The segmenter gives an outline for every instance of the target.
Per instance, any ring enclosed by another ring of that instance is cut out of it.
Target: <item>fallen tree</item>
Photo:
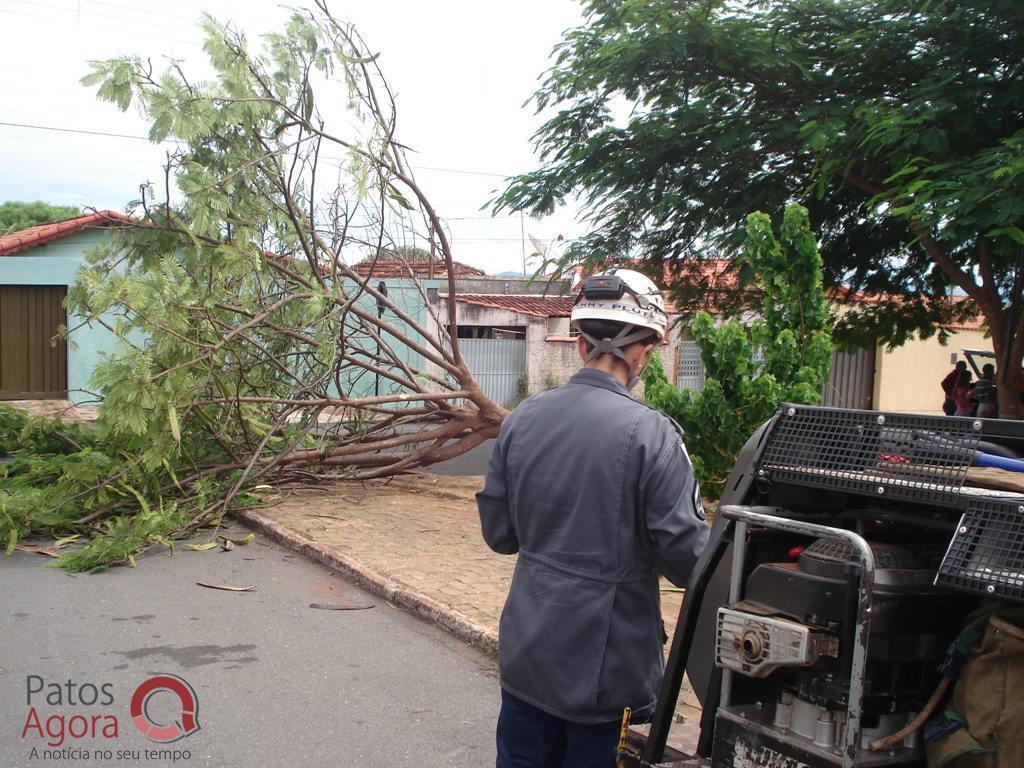
[[[261,53],[252,52],[244,35],[207,17],[205,50],[216,76],[206,82],[191,80],[177,61],[157,75],[148,61],[130,57],[97,62],[83,82],[123,110],[135,104],[150,122],[151,141],[176,140],[179,148],[168,156],[162,202],[146,186],[134,210],[138,221],[119,230],[110,245],[92,253],[69,294],[69,310],[114,332],[117,348],[97,369],[92,384],[101,397],[96,431],[32,420],[4,411],[0,433],[15,446],[0,499],[0,532],[11,551],[28,532],[84,537],[89,544],[61,555],[60,565],[80,571],[128,561],[141,551],[216,524],[233,505],[253,503],[253,486],[296,479],[383,477],[456,457],[496,434],[506,410],[485,396],[460,354],[453,301],[444,317],[435,316],[413,266],[403,260],[408,242],[422,243],[455,294],[453,254],[443,223],[412,174],[396,135],[395,104],[377,61],[355,29],[334,19],[322,0],[315,10],[294,13],[285,31],[265,36]],[[375,284],[372,267],[377,258],[406,264],[409,278],[400,292]],[[343,134],[330,127],[327,114],[352,126]],[[172,180],[184,199],[172,201]],[[368,261],[358,272],[349,264]]]

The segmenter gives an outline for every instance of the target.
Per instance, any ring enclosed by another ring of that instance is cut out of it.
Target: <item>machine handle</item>
[[[768,528],[822,538],[836,539],[848,542],[860,555],[860,583],[856,626],[851,665],[848,709],[842,759],[842,768],[853,768],[860,740],[864,681],[870,627],[875,569],[874,557],[869,544],[859,535],[849,530],[784,518],[772,513],[778,512],[778,508],[725,505],[718,508],[717,514],[742,526],[752,524]],[[733,556],[733,592],[737,591],[736,573],[742,571],[745,542],[738,535]],[[730,600],[738,600],[740,595],[731,593]]]

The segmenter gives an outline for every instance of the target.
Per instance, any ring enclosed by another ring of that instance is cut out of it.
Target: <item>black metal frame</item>
[[[726,525],[716,526],[704,552],[699,559],[690,578],[675,630],[665,673],[642,757],[645,763],[656,764],[663,759],[668,736],[696,630],[697,621],[703,601],[705,590],[727,547],[731,542],[736,525],[730,520]]]
[[[937,586],[1024,603],[1024,506],[1020,499],[1014,500],[977,499],[970,502],[950,543],[935,580]]]
[[[983,539],[979,532],[993,520],[1024,542],[1024,512],[1019,503],[960,494],[968,468],[975,459],[981,437],[1024,451],[1024,424],[1013,422],[786,405],[747,442],[728,481],[722,504],[744,504],[757,496],[755,489],[776,482],[852,493],[866,497],[896,499],[956,509],[966,510],[937,576],[937,586],[1024,602],[1024,584],[1005,579],[981,578],[964,565],[984,560],[997,549],[997,539]],[[656,765],[665,758],[668,737],[708,585],[737,534],[735,520],[725,518],[715,524],[708,546],[693,570],[682,605],[649,734],[643,744],[641,765]],[[704,697],[697,756],[711,756],[721,689],[721,670],[714,668]],[[1018,552],[1020,571],[1024,573],[1024,550]]]
[[[976,455],[983,421],[974,419],[785,405],[769,435],[757,466],[757,475],[762,480],[795,483],[805,486],[848,491],[876,497],[897,498],[950,507],[958,506],[960,493],[968,468]]]

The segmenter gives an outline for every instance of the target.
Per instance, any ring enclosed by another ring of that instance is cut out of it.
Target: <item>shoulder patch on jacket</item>
[[[693,501],[695,514],[701,521],[706,521],[706,513],[702,501],[699,484],[695,480],[694,482]]]

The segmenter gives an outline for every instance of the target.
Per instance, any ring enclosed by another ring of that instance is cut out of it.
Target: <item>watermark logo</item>
[[[190,683],[175,675],[163,673],[147,678],[136,687],[130,698],[118,696],[117,687],[113,682],[84,682],[70,678],[48,681],[41,675],[27,674],[25,685],[25,720],[20,725],[20,738],[29,748],[28,759],[52,761],[93,760],[108,764],[119,762],[126,765],[136,765],[151,760],[174,763],[191,760],[193,752],[176,744],[168,746],[200,730],[198,718],[198,698]],[[132,745],[130,734],[122,732],[125,704],[137,731],[154,744],[143,748]]]
[[[130,705],[130,714],[138,730],[151,741],[159,743],[173,743],[201,729],[198,720],[198,700],[194,690],[188,682],[177,676],[169,674],[162,674],[150,678],[140,684],[133,694]],[[167,691],[176,696],[180,703],[180,717],[177,721],[167,724],[155,722],[148,713],[147,705],[153,695]]]

